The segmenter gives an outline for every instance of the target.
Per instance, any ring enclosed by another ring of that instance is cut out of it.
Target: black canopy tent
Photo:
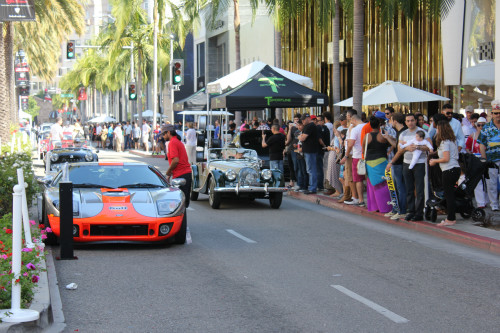
[[[205,87],[192,95],[188,97],[178,101],[173,104],[174,111],[183,111],[187,110],[192,111],[196,111],[207,110],[207,97],[205,91]]]
[[[285,77],[273,70],[270,66],[266,65],[263,69],[239,86],[227,92],[217,96],[212,97],[210,103],[212,109],[243,110],[250,110],[300,107],[324,107],[328,105],[328,98],[325,94],[312,90]]]

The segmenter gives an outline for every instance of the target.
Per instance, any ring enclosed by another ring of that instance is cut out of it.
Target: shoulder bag
[[[360,175],[366,175],[366,160],[365,162],[366,156],[367,146],[368,140],[366,137],[369,133],[368,132],[365,136],[365,150],[364,151],[363,158],[358,161],[357,168],[357,174]]]

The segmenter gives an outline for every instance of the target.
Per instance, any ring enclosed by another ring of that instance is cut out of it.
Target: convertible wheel
[[[175,235],[174,242],[175,244],[179,244],[180,245],[185,244],[186,240],[187,224],[187,215],[185,211],[184,216],[182,222],[181,227],[177,234]]]
[[[47,245],[57,245],[58,241],[58,239],[56,235],[52,232],[48,233],[47,234],[47,238],[43,242]],[[42,203],[42,219],[41,223],[46,227],[50,227],[50,222],[49,222],[45,207],[45,200],[43,200]]]
[[[209,202],[210,206],[214,209],[219,209],[221,202],[221,195],[220,193],[216,193],[214,190],[216,186],[214,178],[211,178],[210,180],[209,191]]]
[[[282,202],[283,193],[279,192],[273,192],[275,193],[270,193],[269,196],[270,204],[271,208],[276,209],[278,209],[280,206]]]

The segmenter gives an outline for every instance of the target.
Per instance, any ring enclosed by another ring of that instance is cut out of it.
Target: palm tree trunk
[[[364,63],[364,0],[354,0],[353,34],[353,108],[359,112],[361,112],[362,106]]]
[[[8,103],[0,103],[0,136],[4,144],[8,142],[9,138],[9,120],[10,116],[9,111],[9,107]],[[4,24],[0,22],[0,59],[5,59],[5,46],[3,36]],[[0,86],[7,87],[7,82],[5,66],[0,66]],[[0,89],[0,100],[3,101],[7,100],[7,91],[4,89]]]
[[[339,0],[335,0],[335,10],[333,19],[332,30],[333,57],[332,79],[333,97],[333,104],[340,102],[340,96],[341,92],[340,87],[340,74],[339,51],[339,43],[340,15],[340,11]],[[334,119],[339,119],[340,115],[340,106],[333,106],[333,112]]]
[[[6,25],[6,32],[4,46],[5,44],[5,60],[6,72],[8,97],[8,103],[7,103],[10,107],[11,122],[17,124],[19,119],[18,104],[18,100],[16,97],[15,79],[13,73],[14,73],[13,52],[13,42],[12,23],[8,22]]]
[[[137,92],[138,96],[137,100],[138,102],[137,104],[138,124],[141,128],[143,119],[142,118],[142,102],[143,104],[142,97],[142,68],[141,70],[142,62],[142,57],[140,51],[139,53],[138,60],[137,80],[138,78],[136,89],[137,87]],[[171,119],[172,124],[173,123],[173,119]]]
[[[276,28],[275,27],[274,37],[274,41],[275,57],[274,55],[275,60],[274,65],[279,68],[281,68],[281,31]],[[283,115],[283,109],[281,108],[276,108],[276,119],[278,119],[280,123],[280,127],[282,125]]]

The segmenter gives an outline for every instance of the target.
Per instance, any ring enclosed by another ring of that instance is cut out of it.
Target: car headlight
[[[59,155],[56,153],[51,153],[50,158],[50,159],[52,162],[56,162],[59,158]]]
[[[79,203],[77,200],[73,200],[73,216],[78,216],[79,214]],[[54,201],[52,202],[55,208],[59,211],[60,211],[60,202],[57,198],[56,200],[52,200]]]
[[[85,159],[88,163],[89,162],[93,161],[94,158],[92,153],[88,153],[85,155]]]
[[[231,169],[230,169],[225,172],[225,175],[228,181],[233,181],[235,180],[237,176],[236,172]]]
[[[180,206],[181,204],[181,200],[175,199],[168,199],[166,200],[158,200],[157,203],[158,214],[161,215],[169,215],[176,211]]]
[[[270,180],[272,177],[272,171],[269,169],[264,169],[263,171],[262,169],[261,176],[263,180]]]
[[[51,164],[50,166],[51,170],[59,171],[62,168],[63,164]]]

